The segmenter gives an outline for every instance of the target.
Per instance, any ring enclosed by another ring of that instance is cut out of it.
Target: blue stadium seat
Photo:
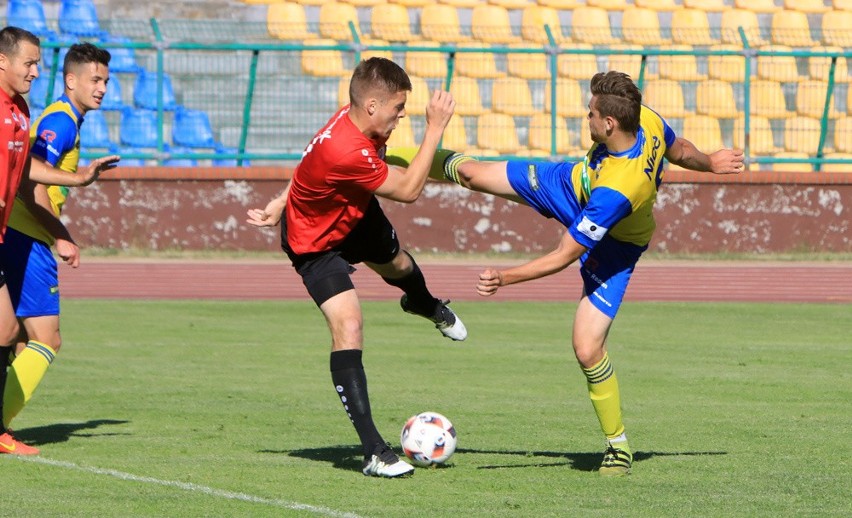
[[[83,123],[80,130],[80,144],[82,148],[110,148],[112,144],[110,140],[109,128],[104,114],[99,110],[92,110],[85,115]]]
[[[148,72],[143,69],[138,74],[134,88],[134,103],[136,107],[154,110],[158,109],[157,98],[158,100],[157,77],[157,73]],[[170,77],[164,73],[163,82],[163,109],[168,110],[174,110],[178,107],[175,97]]]
[[[59,98],[64,92],[64,80],[62,74],[58,73],[54,82],[52,99],[48,100],[47,98],[49,82],[49,74],[40,75],[32,82],[29,94],[29,106],[37,108],[45,108],[51,102]]]
[[[35,34],[40,37],[45,37],[56,36],[55,32],[48,28],[43,7],[41,0],[10,0],[7,6],[6,13],[6,24],[12,26],[23,28]]]
[[[237,166],[238,164],[237,160],[232,158],[217,158],[212,161],[212,166],[225,167],[230,167]],[[232,148],[217,144],[215,147],[215,153],[220,154],[234,154],[238,152],[238,148]],[[246,167],[251,165],[249,160],[243,158],[242,166]]]
[[[198,165],[196,159],[184,158],[173,158],[162,161],[164,166],[181,167],[194,167]],[[193,153],[192,149],[184,147],[169,147],[167,146],[164,151],[175,154],[182,153]]]
[[[111,75],[107,87],[106,92],[102,101],[101,108],[103,110],[114,110],[116,111],[121,110],[126,106],[123,102],[122,93],[122,87],[117,75]]]
[[[53,36],[44,38],[44,42],[60,43],[65,45],[59,49],[57,60],[57,73],[61,75],[63,72],[64,60],[70,46],[79,41],[76,37],[62,36]],[[43,67],[39,70],[43,74],[49,73],[53,66],[56,49],[52,47],[48,47],[43,45],[41,49]]]
[[[153,111],[145,109],[136,109],[128,107],[122,111],[119,132],[121,144],[135,147],[152,148],[157,148],[157,138],[158,128],[157,113]]]
[[[93,0],[63,0],[59,10],[59,27],[61,32],[78,36],[93,37],[101,37],[107,33],[100,28],[95,6]]]
[[[195,110],[179,107],[175,112],[174,123],[172,129],[172,139],[175,145],[196,148],[211,148],[215,146],[215,141],[212,128],[207,113],[200,110]]]
[[[128,38],[119,36],[105,35],[100,40],[100,45],[111,53],[111,59],[109,65],[110,72],[115,73],[138,73],[142,68],[135,62],[135,51],[131,48],[120,48],[110,47],[110,43],[129,43],[132,41]]]
[[[116,146],[111,149],[110,153],[118,155],[122,157],[119,163],[119,167],[140,167],[146,165],[145,160],[140,158],[126,158],[123,156],[132,153],[156,152],[156,149],[135,148],[131,146]]]

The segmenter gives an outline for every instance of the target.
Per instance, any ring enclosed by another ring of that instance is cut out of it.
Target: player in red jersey
[[[455,102],[449,92],[435,91],[427,107],[425,135],[421,146],[407,168],[388,165],[384,160],[385,143],[405,114],[405,104],[412,84],[404,70],[388,59],[372,58],[357,65],[350,82],[350,104],[339,110],[317,134],[307,147],[287,189],[263,209],[250,209],[248,223],[260,227],[281,224],[282,247],[303,279],[307,290],[326,318],[332,337],[330,368],[335,388],[361,440],[365,458],[361,472],[370,476],[397,477],[411,474],[414,467],[400,460],[378,432],[372,419],[362,358],[363,341],[361,308],[350,275],[354,271],[353,264],[363,262],[391,285],[399,287],[404,293],[401,300],[403,309],[431,320],[444,335],[454,340],[464,340],[468,334],[462,322],[443,301],[433,297],[427,288],[423,274],[410,254],[401,248],[394,229],[383,213],[376,196],[406,203],[413,203],[421,194],[440,140],[454,110]]]
[[[0,244],[3,238],[16,194],[22,180],[56,185],[73,186],[87,185],[94,181],[102,171],[114,167],[117,156],[102,157],[94,161],[86,168],[81,168],[77,174],[59,170],[42,161],[32,161],[29,156],[29,109],[22,95],[29,92],[33,80],[38,77],[38,65],[40,58],[39,38],[28,31],[15,27],[6,27],[0,31]],[[8,358],[19,334],[19,327],[4,276],[0,271],[0,389],[5,390]],[[38,453],[38,449],[16,441],[0,422],[0,454],[7,453],[25,455]]]

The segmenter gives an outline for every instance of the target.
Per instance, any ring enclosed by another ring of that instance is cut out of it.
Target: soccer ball
[[[408,419],[401,432],[401,444],[404,452],[414,465],[423,467],[445,463],[453,454],[457,446],[456,432],[451,422],[443,415],[433,412],[423,412]]]

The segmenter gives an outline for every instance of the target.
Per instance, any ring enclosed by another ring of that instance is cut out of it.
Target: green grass
[[[20,438],[43,449],[38,461],[2,456],[0,470],[7,486],[3,508],[17,516],[341,516],[348,513],[360,516],[850,516],[848,429],[852,428],[849,305],[630,303],[623,307],[610,336],[610,353],[620,379],[626,422],[636,457],[633,476],[604,480],[595,473],[604,444],[568,340],[573,304],[476,302],[454,304],[472,335],[463,345],[444,340],[424,320],[401,313],[396,303],[364,303],[367,370],[375,420],[384,437],[396,444],[404,419],[422,410],[437,410],[452,419],[459,433],[459,449],[446,468],[418,470],[410,480],[382,480],[361,476],[358,440],[334,393],[328,371],[329,338],[321,315],[310,302],[225,303],[68,301],[63,304],[63,348],[34,399],[13,424]]]

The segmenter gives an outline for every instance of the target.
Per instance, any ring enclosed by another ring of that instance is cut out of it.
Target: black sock
[[[6,429],[2,422],[3,408],[3,402],[8,368],[9,356],[12,350],[11,346],[7,347],[0,347],[0,434],[6,433]]]
[[[399,288],[407,294],[408,298],[408,306],[417,312],[431,316],[435,311],[438,300],[430,293],[426,285],[425,278],[421,270],[411,255],[404,251],[408,255],[411,260],[413,267],[412,271],[407,275],[403,277],[394,279],[383,277],[383,280],[388,284]]]
[[[330,366],[332,379],[337,393],[341,400],[360,438],[364,452],[365,458],[371,456],[378,446],[384,443],[372,420],[366,378],[362,363],[362,350],[342,350],[332,352],[330,356]]]

